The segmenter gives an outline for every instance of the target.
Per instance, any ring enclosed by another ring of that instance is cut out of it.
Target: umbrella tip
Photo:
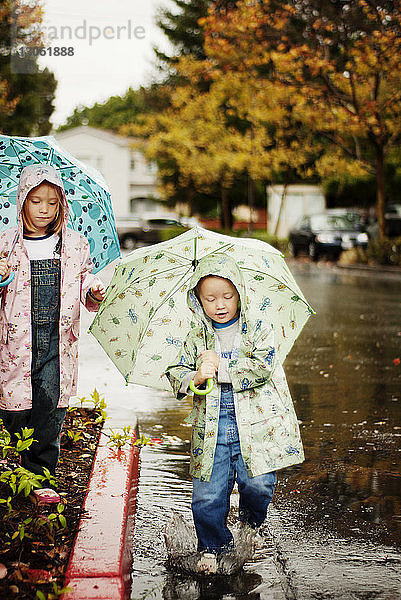
[[[191,264],[192,264],[194,270],[195,270],[199,263],[199,260],[197,259],[193,259]]]

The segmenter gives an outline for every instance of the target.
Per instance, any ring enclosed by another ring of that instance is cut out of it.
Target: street
[[[170,395],[131,385],[127,387],[96,341],[84,332],[92,317],[85,314],[82,331],[79,395],[87,395],[96,387],[106,397],[113,426],[130,423],[137,417],[141,431],[150,436],[165,437],[166,443],[160,450],[143,449],[134,545],[133,598],[197,599],[204,598],[303,599],[395,600],[400,597],[401,493],[399,465],[401,446],[401,367],[399,363],[401,334],[400,276],[385,273],[369,274],[343,270],[323,263],[290,262],[290,266],[301,288],[317,313],[307,324],[286,361],[285,367],[300,423],[307,457],[304,465],[281,472],[268,524],[262,531],[262,539],[254,560],[248,563],[243,573],[225,582],[207,583],[166,571],[163,528],[175,510],[189,519],[191,487],[188,470],[189,430],[182,421],[190,409],[189,399],[179,403]]]

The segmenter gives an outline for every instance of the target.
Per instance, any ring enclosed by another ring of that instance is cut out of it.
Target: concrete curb
[[[396,276],[401,276],[401,268],[397,266],[383,265],[375,265],[353,264],[336,264],[336,268],[345,270],[354,271],[359,271],[365,273],[372,273],[379,274],[383,273],[390,274]]]
[[[102,431],[94,461],[78,532],[66,571],[65,584],[73,590],[63,596],[64,600],[127,600],[130,596],[134,519],[139,473],[139,449],[131,445],[128,449],[114,450],[106,445],[109,438]]]

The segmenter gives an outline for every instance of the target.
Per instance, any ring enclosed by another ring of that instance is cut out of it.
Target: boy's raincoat
[[[45,180],[60,187],[62,191],[64,210],[64,220],[62,234],[61,273],[60,294],[61,298],[60,315],[60,343],[59,347],[60,363],[60,391],[59,408],[68,406],[70,396],[76,393],[78,363],[78,341],[80,321],[80,301],[91,311],[97,311],[98,305],[87,296],[90,287],[102,282],[91,273],[93,266],[89,250],[89,244],[85,237],[67,227],[68,217],[68,204],[61,179],[55,169],[46,165],[37,164],[27,167],[22,171],[17,196],[17,226],[0,233],[0,256],[7,256],[18,230],[19,236],[9,261],[15,274],[14,280],[6,287],[2,288],[0,299],[0,408],[7,410],[22,410],[31,408],[32,403],[31,382],[31,298],[30,263],[23,241],[23,226],[21,210],[24,202],[30,191]]]
[[[240,340],[229,361],[229,370],[233,387],[236,415],[242,454],[248,473],[252,477],[302,462],[304,458],[298,423],[283,369],[275,354],[273,329],[269,323],[260,321],[253,323],[248,321],[246,311],[246,293],[242,275],[235,262],[228,255],[209,255],[200,261],[193,275],[187,297],[188,305],[194,315],[193,328],[187,337],[183,348],[178,355],[176,363],[167,369],[166,374],[170,381],[175,395],[179,398],[184,396],[180,391],[182,380],[188,372],[197,370],[199,366],[198,356],[206,349],[219,351],[218,339],[213,328],[211,319],[207,317],[195,293],[194,289],[201,278],[208,275],[216,275],[230,280],[239,292],[241,302],[240,323]],[[191,475],[207,482],[211,477],[218,430],[220,386],[216,385],[210,394],[203,396],[194,396],[193,408],[186,421],[192,425]]]

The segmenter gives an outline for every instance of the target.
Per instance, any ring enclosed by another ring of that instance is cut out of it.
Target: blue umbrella
[[[30,138],[0,135],[0,232],[16,224],[16,198],[19,179],[21,171],[26,166],[38,163],[48,164],[57,170],[62,180],[69,205],[69,217],[68,226],[86,236],[89,242],[91,255],[94,265],[94,273],[99,271],[112,261],[121,256],[120,249],[111,202],[111,197],[108,187],[101,174],[93,168],[80,162],[67,151],[59,146],[54,138],[49,136]]]

